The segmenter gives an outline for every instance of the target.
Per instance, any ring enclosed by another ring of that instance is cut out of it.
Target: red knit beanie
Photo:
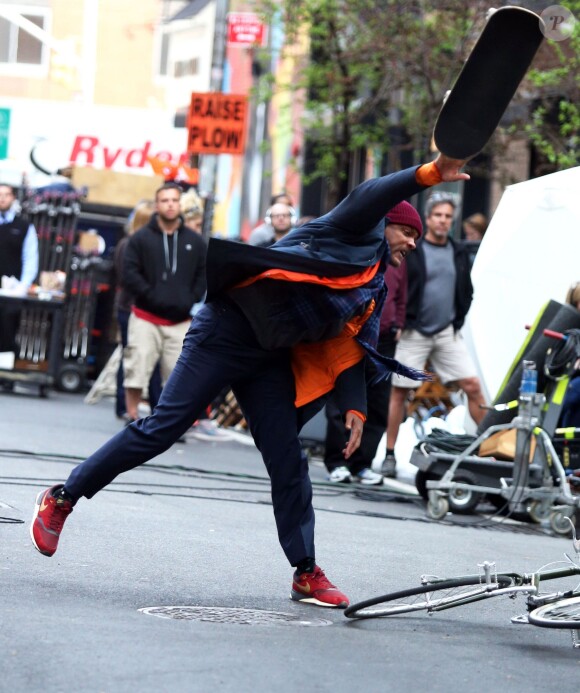
[[[386,215],[387,223],[406,225],[411,227],[418,231],[419,237],[422,235],[423,229],[421,219],[418,213],[410,203],[403,201],[392,208]]]

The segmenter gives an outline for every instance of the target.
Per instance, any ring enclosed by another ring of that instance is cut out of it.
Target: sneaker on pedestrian
[[[56,551],[60,535],[65,521],[73,509],[73,502],[62,493],[63,484],[52,487],[38,494],[36,501],[36,505],[30,530],[31,538],[36,549],[42,554],[51,557]]]
[[[328,480],[332,483],[351,483],[353,479],[351,474],[349,470],[346,466],[341,466],[332,470],[328,476]]]
[[[383,478],[382,474],[375,472],[369,468],[364,468],[355,475],[357,481],[364,485],[381,485],[383,482]]]
[[[383,462],[381,471],[383,476],[387,478],[395,479],[397,475],[396,472],[396,460],[394,456],[395,455],[387,454]]]
[[[140,401],[137,408],[138,418],[144,418],[152,414],[152,409],[149,403],[145,401]]]
[[[294,572],[291,594],[291,599],[295,601],[313,604],[325,607],[331,607],[346,608],[349,604],[349,599],[328,580],[323,571],[319,566],[315,566],[313,572],[298,574],[298,572]]]
[[[217,421],[209,419],[200,419],[191,427],[189,435],[199,440],[214,442],[230,441],[232,437],[230,433],[219,427]]]

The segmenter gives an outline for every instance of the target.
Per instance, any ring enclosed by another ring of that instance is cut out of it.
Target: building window
[[[168,73],[168,65],[169,49],[170,37],[168,33],[163,32],[161,35],[160,53],[159,62],[159,75],[165,77]]]
[[[0,64],[17,65],[43,65],[47,60],[48,52],[39,39],[35,37],[16,24],[0,16]],[[47,17],[43,14],[31,13],[28,9],[27,13],[22,13],[22,17],[41,29],[46,29]]]
[[[180,60],[175,62],[174,67],[174,77],[182,77],[186,76],[197,75],[199,71],[199,58],[192,58],[187,60]]]

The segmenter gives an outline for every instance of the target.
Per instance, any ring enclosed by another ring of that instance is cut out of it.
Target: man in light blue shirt
[[[37,276],[39,267],[38,239],[35,227],[20,218],[14,190],[10,185],[0,183],[0,276],[14,276],[21,284],[23,288],[27,288],[33,283]]]

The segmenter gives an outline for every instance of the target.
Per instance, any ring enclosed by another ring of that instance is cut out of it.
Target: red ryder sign
[[[227,43],[231,45],[254,45],[263,46],[266,38],[266,25],[262,22],[256,14],[248,12],[232,12],[227,15]]]
[[[185,138],[186,128],[174,126],[173,113],[165,109],[142,109],[99,106],[87,106],[83,104],[33,101],[26,99],[5,99],[6,106],[11,109],[9,150],[7,159],[2,163],[4,168],[12,161],[35,181],[33,185],[44,184],[38,171],[27,166],[32,147],[37,159],[46,169],[53,170],[70,163],[78,167],[90,166],[100,170],[105,169],[121,173],[131,173],[149,176],[153,173],[149,158],[158,159],[177,166],[189,162]]]
[[[142,146],[130,149],[117,146],[108,145],[105,140],[97,136],[87,135],[77,135],[74,140],[68,162],[82,167],[87,165],[110,170],[118,169],[130,171],[137,169],[144,169],[144,173],[151,173],[148,157],[154,157],[177,165],[187,163],[189,158],[187,152],[179,152],[178,154],[152,147],[152,142],[148,140],[144,141]]]

